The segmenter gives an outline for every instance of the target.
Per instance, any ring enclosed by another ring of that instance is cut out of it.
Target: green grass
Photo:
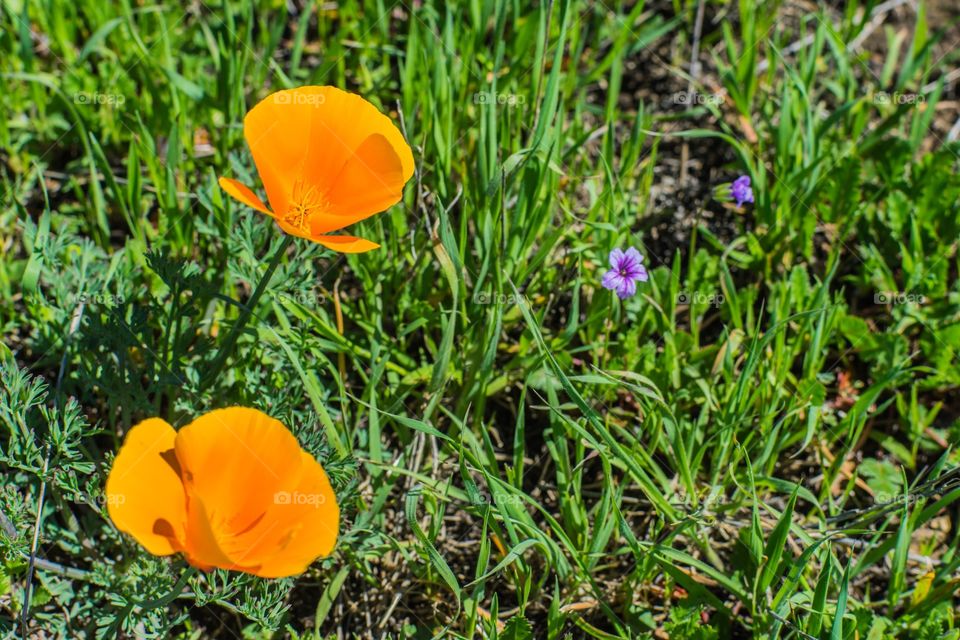
[[[709,2],[699,31],[696,2],[350,2],[120,3],[7,0],[0,5],[0,327],[0,474],[0,631],[18,638],[24,623],[33,637],[320,638],[957,638],[958,557],[960,336],[958,145],[939,127],[957,90],[941,79],[957,64],[954,27],[899,8],[871,27],[872,2],[811,14],[780,2]],[[266,580],[229,572],[187,574],[184,561],[152,557],[110,523],[102,498],[106,473],[127,429],[155,415],[179,426],[210,409],[235,404],[257,407],[289,424],[330,473],[344,514],[337,550],[298,579]],[[274,89],[324,83],[360,93],[401,123],[418,165],[401,204],[359,225],[383,249],[345,258],[299,239],[281,262],[219,376],[206,375],[283,238],[267,219],[227,199],[215,182],[222,174],[260,185],[241,132],[244,112]],[[611,248],[638,246],[652,275],[636,297],[622,302],[598,285]],[[724,183],[750,174],[757,202],[739,210],[725,198]],[[689,74],[696,32],[702,72]],[[678,101],[690,82],[702,100]]]

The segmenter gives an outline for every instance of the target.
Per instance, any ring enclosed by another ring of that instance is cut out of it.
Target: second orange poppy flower
[[[412,151],[396,126],[373,105],[359,96],[331,86],[306,86],[271,94],[249,111],[244,121],[244,133],[269,201],[270,208],[248,187],[235,180],[221,177],[218,183],[226,192],[240,202],[272,217],[286,233],[311,240],[333,250],[346,253],[358,253],[377,248],[378,244],[355,236],[330,234],[384,210],[400,201],[404,185],[415,172]]]

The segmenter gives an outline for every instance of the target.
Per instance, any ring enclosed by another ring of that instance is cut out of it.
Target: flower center
[[[327,208],[327,200],[315,185],[305,186],[301,180],[297,180],[294,185],[292,203],[283,216],[283,222],[305,233],[310,232],[310,221],[314,214]]]

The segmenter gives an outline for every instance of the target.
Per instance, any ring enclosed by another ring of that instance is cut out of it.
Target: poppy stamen
[[[326,209],[326,200],[315,185],[311,185],[305,191],[302,180],[298,180],[294,185],[293,202],[282,220],[288,224],[303,232],[309,232],[311,218],[317,212]]]

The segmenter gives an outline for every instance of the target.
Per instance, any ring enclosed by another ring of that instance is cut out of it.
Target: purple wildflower
[[[742,207],[745,202],[754,203],[754,197],[751,185],[751,181],[749,175],[743,175],[736,179],[731,186],[731,194],[735,201],[738,207]]]
[[[647,282],[648,274],[645,267],[641,264],[644,258],[635,248],[631,247],[624,251],[620,249],[615,249],[610,252],[609,259],[611,269],[604,274],[602,281],[602,286],[607,289],[615,291],[620,299],[627,299],[636,293],[636,285],[637,281]]]

